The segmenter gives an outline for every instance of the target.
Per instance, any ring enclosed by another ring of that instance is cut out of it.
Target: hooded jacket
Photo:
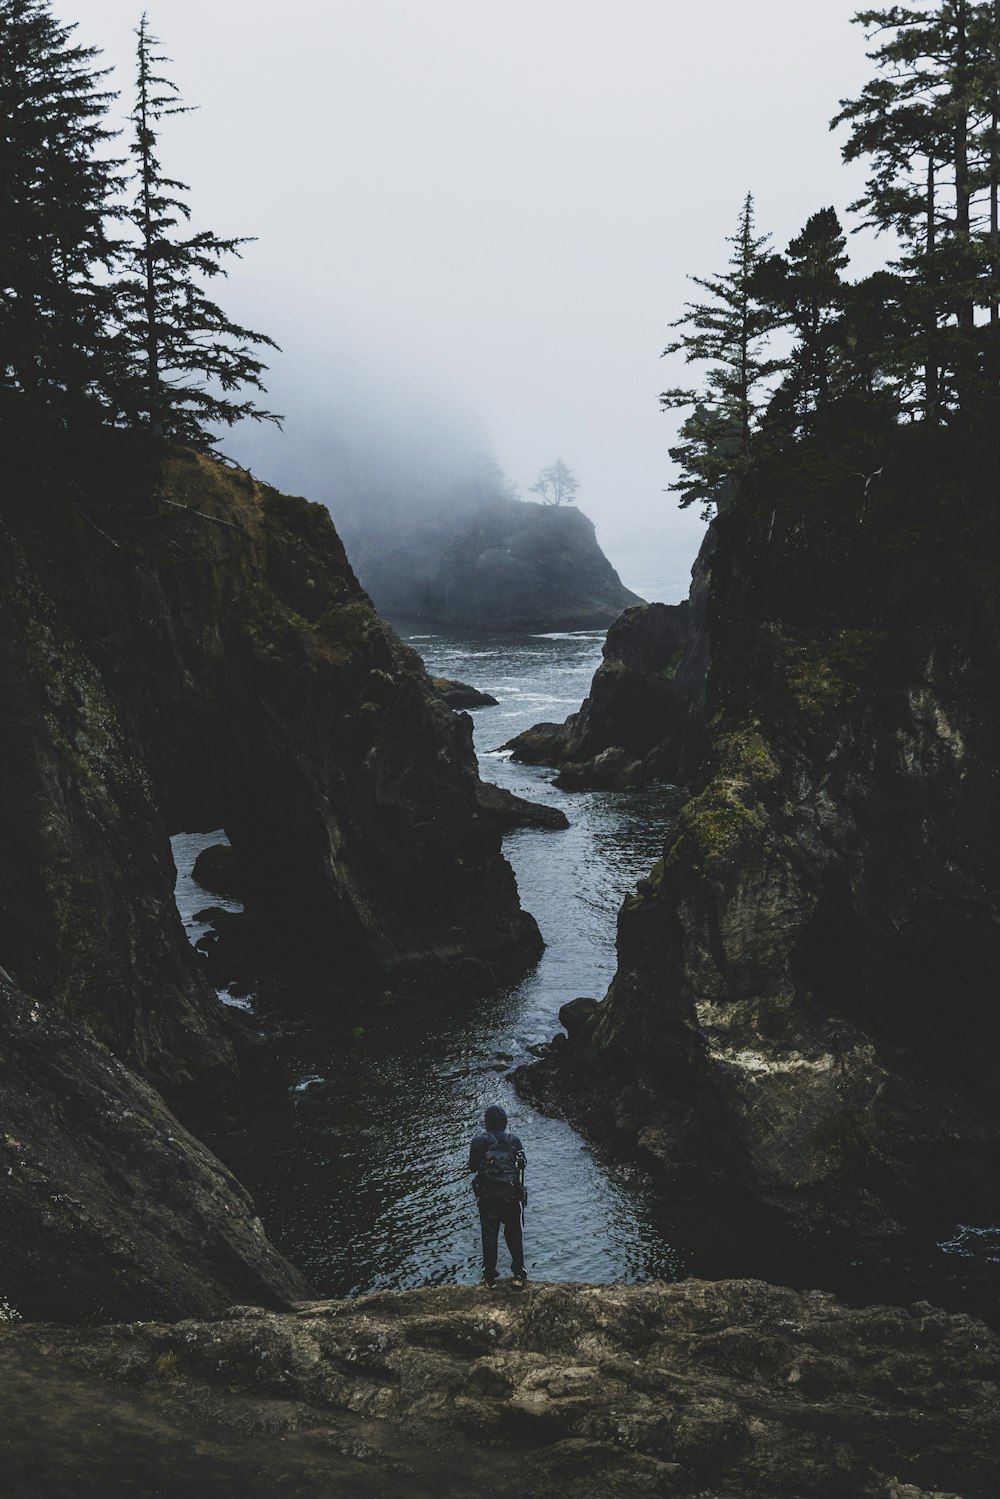
[[[484,1119],[484,1129],[474,1137],[470,1145],[468,1170],[477,1174],[488,1148],[504,1135],[512,1152],[526,1159],[523,1146],[518,1136],[506,1132],[507,1116],[504,1110],[495,1104],[486,1109]]]

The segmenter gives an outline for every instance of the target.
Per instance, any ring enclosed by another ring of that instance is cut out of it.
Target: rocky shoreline
[[[993,767],[1000,761],[994,563],[947,538],[920,547],[847,529],[784,532],[750,510],[715,521],[696,584],[703,624],[684,649],[704,667],[669,723],[691,790],[659,862],[619,913],[617,974],[603,1003],[580,1008],[565,1039],[519,1081],[532,1098],[571,1116],[615,1151],[636,1156],[671,1197],[739,1191],[795,1238],[805,1263],[843,1270],[860,1261],[902,1263],[961,1224],[992,1224],[1000,1212],[995,977],[1000,959],[1000,792]],[[982,1266],[995,1311],[999,1277]],[[856,573],[865,580],[846,594],[842,579]],[[614,741],[613,714],[603,730]]]
[[[493,1294],[460,1287],[374,1294],[353,1302],[304,1303],[284,1315],[238,1306],[220,1320],[70,1329],[45,1326],[0,1328],[0,1462],[9,1499],[46,1492],[63,1496],[183,1493],[405,1499],[494,1495],[499,1499],[574,1499],[584,1493],[631,1499],[780,1499],[993,1499],[1000,1455],[1000,1342],[983,1324],[930,1307],[852,1309],[819,1292],[797,1293],[753,1281],[683,1282],[676,1285],[534,1285],[518,1294],[502,1283]]]
[[[697,774],[702,747],[706,677],[710,652],[710,635],[706,619],[710,559],[715,537],[711,536],[695,565],[689,599],[678,605],[645,604],[625,610],[608,631],[601,664],[581,708],[562,723],[538,723],[503,746],[521,763],[556,767],[555,785],[567,790],[626,790],[657,782],[682,785]]]
[[[29,1317],[165,1317],[212,1312],[236,1298],[283,1306],[306,1285],[268,1242],[245,1191],[195,1136],[226,1128],[259,1099],[269,1059],[247,1018],[220,1004],[211,982],[235,950],[278,990],[308,977],[313,1005],[333,1015],[345,996],[414,995],[427,983],[479,992],[532,966],[543,948],[536,922],[520,906],[513,874],[500,849],[505,830],[529,820],[555,826],[550,813],[482,786],[467,720],[440,701],[419,659],[378,617],[354,576],[325,507],[280,494],[243,472],[179,447],[151,457],[117,433],[68,473],[43,461],[14,473],[0,521],[0,750],[5,772],[0,788],[0,994],[4,1044],[0,1051],[0,1296]],[[246,902],[205,964],[189,946],[175,906],[171,832],[222,827],[231,843],[225,876]]]

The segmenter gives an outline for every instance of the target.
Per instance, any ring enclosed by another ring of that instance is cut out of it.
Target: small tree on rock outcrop
[[[552,506],[574,503],[576,492],[579,486],[573,471],[560,458],[551,466],[542,470],[534,484],[529,487],[530,492],[537,493],[545,504]]]

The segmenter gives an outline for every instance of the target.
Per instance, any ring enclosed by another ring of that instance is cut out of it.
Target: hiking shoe
[[[494,1290],[496,1286],[496,1280],[485,1276],[483,1276],[479,1283],[479,1289]]]
[[[521,1290],[525,1289],[528,1279],[527,1275],[525,1271],[517,1272],[513,1277],[512,1284],[513,1289],[517,1290]]]

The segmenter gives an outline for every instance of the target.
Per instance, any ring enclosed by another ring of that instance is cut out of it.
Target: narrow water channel
[[[356,1017],[326,1043],[313,1036],[294,1044],[291,1108],[269,1111],[226,1155],[254,1196],[269,1234],[326,1296],[479,1278],[478,1222],[465,1168],[468,1141],[488,1103],[500,1102],[529,1153],[526,1263],[534,1278],[600,1281],[677,1277],[688,1269],[638,1171],[602,1165],[568,1123],[541,1115],[518,1096],[506,1075],[559,1029],[558,1007],[578,995],[603,996],[614,970],[616,916],[623,898],[659,856],[677,797],[667,789],[622,793],[562,793],[551,785],[551,772],[515,764],[496,747],[535,721],[563,718],[580,705],[600,658],[602,633],[489,637],[403,632],[434,674],[466,680],[498,697],[499,705],[473,714],[482,775],[525,796],[563,806],[572,824],[567,832],[518,831],[504,843],[525,905],[537,918],[547,945],[542,961],[522,982],[505,990],[448,1002],[399,1003]],[[201,930],[192,918],[199,907],[218,903],[186,877],[199,848],[216,837],[184,835],[174,843],[179,873],[178,903],[193,939]]]

